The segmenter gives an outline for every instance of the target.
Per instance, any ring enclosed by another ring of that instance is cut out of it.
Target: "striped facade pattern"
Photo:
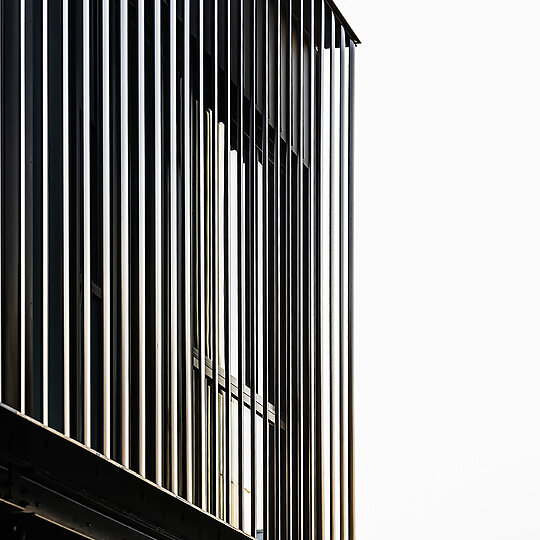
[[[352,319],[353,280],[354,54],[358,40],[333,3],[322,0],[1,0],[0,307],[0,402],[86,446],[255,538],[354,538],[353,350]]]

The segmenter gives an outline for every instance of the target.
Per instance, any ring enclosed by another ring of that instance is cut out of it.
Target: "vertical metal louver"
[[[1,90],[0,215],[0,401],[110,459],[256,538],[354,538],[353,354],[352,349],[353,253],[354,57],[357,38],[334,5],[324,0],[82,0],[0,0]]]

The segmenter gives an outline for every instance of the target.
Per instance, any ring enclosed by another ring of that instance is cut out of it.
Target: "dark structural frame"
[[[54,527],[57,537],[134,538],[354,538],[353,335],[353,234],[355,34],[331,1],[319,0],[0,0],[1,99],[0,225],[0,533],[16,538],[22,530],[31,539]]]

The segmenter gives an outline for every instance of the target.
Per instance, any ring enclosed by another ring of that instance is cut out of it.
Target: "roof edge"
[[[361,42],[356,33],[351,26],[347,21],[339,8],[333,0],[324,0],[327,4],[334,13],[334,14],[349,35],[352,40],[356,45],[361,44]]]

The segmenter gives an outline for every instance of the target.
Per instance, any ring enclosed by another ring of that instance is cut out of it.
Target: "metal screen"
[[[1,0],[1,98],[0,401],[94,450],[256,538],[354,538],[353,356],[352,352],[353,236],[354,53],[358,40],[335,6],[322,0],[146,0]]]

